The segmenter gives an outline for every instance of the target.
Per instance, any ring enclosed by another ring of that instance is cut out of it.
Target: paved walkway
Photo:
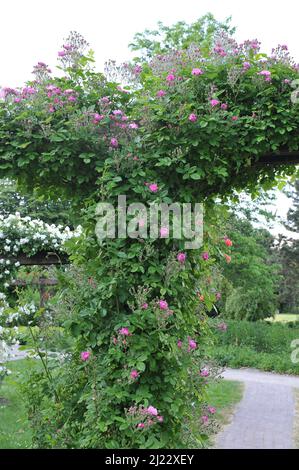
[[[222,432],[217,436],[215,448],[224,449],[290,449],[294,448],[293,439],[293,429],[295,409],[294,388],[299,388],[299,377],[269,373],[260,371],[253,369],[242,369],[238,370],[228,369],[222,374],[225,379],[244,382],[245,384],[245,391],[242,399],[236,407],[232,422],[224,428]]]

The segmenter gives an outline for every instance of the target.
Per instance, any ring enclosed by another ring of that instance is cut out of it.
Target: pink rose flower
[[[226,331],[227,329],[227,324],[223,322],[219,324],[218,325],[218,329],[221,331]]]
[[[140,127],[135,123],[130,123],[129,126],[129,128],[133,129],[137,129]]]
[[[233,245],[232,241],[228,238],[225,238],[225,244],[227,247],[231,247]]]
[[[148,185],[150,191],[154,193],[156,193],[158,190],[159,189],[157,184],[156,183],[152,183]]]
[[[237,121],[238,120],[238,116],[232,116],[232,121]]]
[[[262,70],[264,71],[258,72],[258,76],[259,75],[266,77],[270,77],[271,76],[271,72],[267,70]]]
[[[212,107],[215,107],[220,104],[220,101],[216,99],[212,99],[211,101],[210,99],[210,103]]]
[[[207,368],[203,368],[200,372],[200,376],[203,377],[208,377],[210,374],[208,369]]]
[[[85,352],[81,352],[81,360],[83,361],[87,361],[90,357],[91,353],[88,351],[83,351]]]
[[[243,64],[243,68],[244,70],[248,70],[251,66],[252,65],[248,62],[244,62]]]
[[[203,417],[202,415],[202,420],[203,424],[208,424],[209,420],[208,416],[204,415]]]
[[[143,303],[141,307],[142,309],[146,310],[148,307],[148,303]]]
[[[166,92],[163,90],[159,90],[157,93],[157,97],[162,97],[166,95]]]
[[[118,140],[115,138],[111,138],[110,143],[111,147],[116,148],[119,146]]]
[[[191,71],[192,75],[196,76],[201,75],[204,73],[201,69],[197,68],[193,68],[192,73]]]
[[[161,227],[160,232],[160,236],[163,238],[167,237],[169,233],[169,231],[167,227]]]
[[[197,345],[196,341],[190,338],[188,338],[188,351],[195,350],[197,346]]]
[[[162,310],[167,310],[168,308],[168,303],[164,300],[159,300],[159,308]]]
[[[186,259],[186,253],[180,253],[177,255],[177,259],[181,264],[185,263]]]
[[[181,340],[178,340],[177,345],[180,350],[182,348],[182,344],[183,344]]]
[[[138,371],[134,369],[134,370],[131,371],[130,376],[131,378],[135,380],[136,379],[140,376],[139,375]]]
[[[129,329],[126,327],[122,327],[119,331],[120,336],[121,335],[128,336],[130,335]]]
[[[228,106],[227,103],[222,103],[221,106],[222,111],[223,110],[227,110]]]
[[[216,412],[216,408],[214,407],[210,407],[209,405],[208,410],[210,414],[215,414]]]
[[[172,82],[176,79],[175,78],[174,74],[170,73],[172,74],[168,74],[166,78],[167,82]]]
[[[202,259],[206,261],[209,259],[209,253],[208,252],[204,252],[203,254],[202,252]]]
[[[151,406],[150,405],[147,409],[147,413],[153,416],[158,416],[158,411],[155,407]]]
[[[196,114],[192,113],[188,116],[190,117],[188,118],[190,122],[195,122],[197,121],[197,117]]]
[[[157,416],[157,420],[160,422],[163,422],[164,420],[163,416]]]
[[[146,426],[145,425],[144,423],[138,423],[137,427],[139,428],[137,429],[142,429]]]

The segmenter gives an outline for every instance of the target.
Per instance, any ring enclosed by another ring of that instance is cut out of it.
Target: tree
[[[281,311],[285,312],[298,313],[299,309],[298,301],[299,293],[299,240],[280,235],[279,242],[277,248],[277,257],[281,264],[282,281],[280,287],[280,296],[279,298]],[[298,233],[299,229],[299,180],[296,180],[292,190],[289,194],[293,200],[293,205],[289,210],[287,216],[287,221],[285,225],[287,229]]]
[[[40,219],[49,224],[62,225],[68,225],[72,227],[76,224],[76,217],[72,209],[70,201],[54,200],[46,200],[40,196],[32,194],[22,194],[18,192],[15,182],[7,179],[0,180],[0,214],[6,217],[11,214],[20,213],[22,217],[29,216],[34,219]]]
[[[235,28],[230,26],[231,17],[222,22],[217,21],[210,12],[191,24],[181,21],[171,26],[167,26],[160,22],[158,24],[158,29],[154,30],[146,30],[142,33],[138,33],[134,36],[134,40],[130,45],[131,50],[142,54],[140,59],[147,61],[160,54],[162,55],[175,50],[185,50],[194,45],[195,47],[200,45],[201,50],[206,50],[207,53],[210,50],[217,33],[225,32],[231,35],[235,32]]]
[[[249,221],[239,218],[235,214],[231,218],[229,232],[234,244],[233,255],[234,263],[224,266],[224,276],[230,281],[234,288],[226,300],[225,311],[226,315],[232,318],[253,321],[270,317],[276,313],[277,307],[277,298],[279,279],[279,272],[280,266],[275,263],[275,259],[273,251],[274,243],[274,239],[268,231],[264,229],[254,229]]]

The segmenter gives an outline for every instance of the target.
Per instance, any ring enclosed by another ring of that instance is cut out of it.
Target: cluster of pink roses
[[[135,423],[137,420],[136,428],[140,430],[146,429],[157,423],[161,423],[165,420],[161,414],[160,416],[156,407],[150,405],[150,406],[146,407],[142,406],[137,407],[137,406],[130,407],[126,414],[133,419]]]
[[[197,347],[197,345],[196,341],[189,336],[188,336],[187,340],[188,340],[187,352],[190,352],[196,349]],[[181,349],[182,349],[183,345],[183,342],[180,338],[177,343],[178,348]]]

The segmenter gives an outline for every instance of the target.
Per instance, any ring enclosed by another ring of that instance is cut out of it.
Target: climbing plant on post
[[[167,448],[185,445],[184,436],[192,434],[193,422],[198,433],[197,421],[203,424],[198,438],[202,443],[210,416],[204,407],[206,379],[202,373],[205,345],[210,336],[204,312],[205,306],[211,307],[217,300],[217,293],[213,285],[213,272],[220,256],[230,262],[230,243],[217,230],[213,207],[216,198],[229,198],[234,190],[248,189],[252,194],[295,172],[293,165],[276,168],[255,165],[264,154],[283,148],[298,150],[299,106],[291,101],[292,81],[298,77],[297,68],[289,57],[285,46],[281,46],[269,57],[260,53],[258,41],[247,41],[240,46],[226,33],[216,28],[209,40],[210,47],[200,50],[200,44],[185,44],[182,49],[154,55],[140,63],[124,64],[121,68],[109,63],[105,76],[92,70],[93,54],[84,52],[87,43],[73,32],[58,54],[65,75],[53,78],[46,64],[39,62],[34,70],[37,78],[21,90],[4,89],[0,112],[0,176],[12,177],[24,188],[32,187],[51,195],[71,197],[81,210],[84,232],[79,240],[67,242],[71,258],[84,274],[69,290],[74,301],[66,326],[77,340],[73,354],[53,377],[49,386],[48,379],[37,373],[33,378],[41,387],[30,388],[31,413],[37,410],[33,418],[36,445],[46,447]],[[98,241],[95,232],[98,202],[108,203],[117,208],[120,195],[125,195],[127,203],[206,203],[204,244],[199,248],[187,251],[184,239],[173,239],[163,225],[156,240],[139,234],[145,222],[139,219],[137,238],[113,237]],[[198,403],[202,416],[194,415],[190,403]]]

